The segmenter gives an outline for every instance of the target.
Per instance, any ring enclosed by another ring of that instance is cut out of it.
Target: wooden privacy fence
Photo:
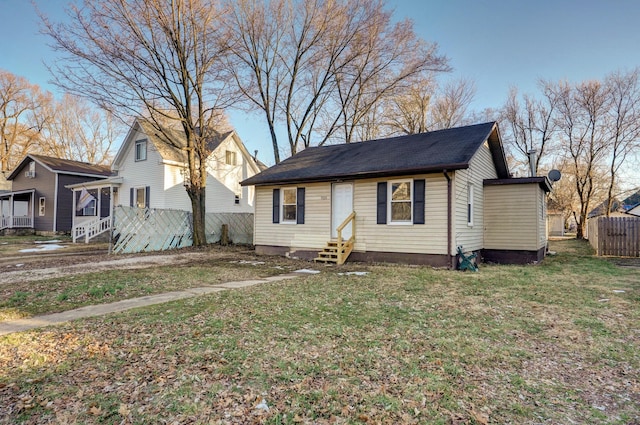
[[[165,250],[184,247],[192,245],[192,220],[190,212],[178,210],[155,209],[117,206],[114,213],[113,248],[113,253],[132,253]],[[205,220],[205,230],[208,243],[217,243],[220,239],[222,224],[228,225],[228,231],[230,242],[250,245],[253,241],[253,213],[207,213]]]
[[[588,232],[589,242],[596,251],[597,255],[602,256],[640,257],[640,217],[598,217],[588,221]]]

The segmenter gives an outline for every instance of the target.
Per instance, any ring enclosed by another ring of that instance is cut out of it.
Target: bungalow
[[[64,187],[70,184],[83,183],[106,179],[111,173],[108,166],[93,165],[88,163],[31,154],[27,154],[6,179],[12,182],[12,191],[0,193],[0,230],[7,229],[20,229],[41,233],[66,233],[71,231],[74,202],[73,193]],[[94,210],[98,207],[94,201],[83,210],[86,214],[90,209]]]
[[[254,241],[257,253],[286,255],[342,264],[345,260],[399,262],[456,267],[458,246],[466,252],[473,251],[488,261],[525,263],[542,260],[547,245],[545,195],[551,189],[547,177],[511,178],[496,122],[482,124],[372,141],[309,148],[242,182],[242,186],[255,186],[256,195],[255,206]]]

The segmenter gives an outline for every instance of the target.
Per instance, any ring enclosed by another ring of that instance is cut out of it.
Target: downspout
[[[57,217],[58,219],[57,209],[58,205],[59,175],[58,173],[55,173],[54,196],[53,220],[52,232],[57,233]],[[34,228],[35,226],[35,217],[33,218],[34,222]],[[34,194],[33,198],[34,198],[35,198],[35,194]],[[35,204],[35,199],[34,199],[33,200]]]
[[[450,268],[455,268],[452,258],[451,246],[452,240],[452,222],[451,218],[452,210],[451,200],[452,188],[452,181],[446,169],[442,171],[444,175],[447,180],[447,254]]]

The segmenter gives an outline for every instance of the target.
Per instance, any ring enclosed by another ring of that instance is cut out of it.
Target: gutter
[[[260,174],[251,177],[239,183],[243,186],[266,186],[290,184],[298,184],[328,182],[334,182],[340,180],[357,180],[375,178],[394,177],[398,177],[411,175],[436,173],[442,171],[468,169],[470,163],[453,163],[419,168],[378,171],[366,171],[342,174],[323,175],[307,177],[272,178],[260,179],[256,179]]]
[[[452,212],[452,206],[451,202],[452,194],[452,181],[446,169],[442,170],[444,175],[447,180],[447,253],[450,263],[450,268],[455,268],[454,263],[452,259],[451,245],[452,241],[452,218],[451,220]]]

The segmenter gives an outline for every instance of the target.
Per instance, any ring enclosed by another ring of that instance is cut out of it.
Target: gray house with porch
[[[71,231],[74,212],[74,192],[64,186],[104,179],[111,175],[110,167],[106,166],[94,165],[87,163],[32,154],[27,154],[6,179],[12,183],[12,190],[0,193],[0,231],[4,233],[24,231],[45,234],[67,233]],[[86,205],[78,214],[99,215],[99,205],[109,206],[109,202],[100,202],[94,195],[94,200]],[[104,194],[94,194],[100,196]]]

